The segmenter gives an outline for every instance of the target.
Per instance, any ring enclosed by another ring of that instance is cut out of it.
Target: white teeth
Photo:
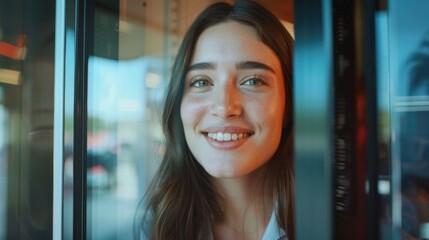
[[[248,136],[246,133],[226,133],[218,132],[216,133],[208,133],[208,137],[218,141],[235,141],[244,138]]]
[[[224,137],[223,140],[226,141],[230,141],[231,139],[231,134],[229,133],[224,133]]]

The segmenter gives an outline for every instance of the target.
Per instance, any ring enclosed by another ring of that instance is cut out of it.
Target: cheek
[[[193,100],[185,98],[184,98],[181,103],[180,111],[181,117],[185,130],[185,131],[189,131],[189,127],[193,127],[197,124],[198,120],[202,113],[202,105],[200,101]]]
[[[273,98],[265,99],[262,101],[247,101],[248,114],[251,115],[253,119],[259,119],[260,123],[264,127],[268,127],[278,129],[277,126],[282,127],[283,123],[284,116],[285,102],[284,98],[279,98],[275,97]]]

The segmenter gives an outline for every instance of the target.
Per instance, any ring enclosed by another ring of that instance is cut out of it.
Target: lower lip
[[[250,138],[248,137],[246,137],[241,139],[229,141],[218,141],[208,137],[207,135],[204,135],[205,138],[210,145],[214,148],[220,150],[231,150],[235,149],[239,147]]]

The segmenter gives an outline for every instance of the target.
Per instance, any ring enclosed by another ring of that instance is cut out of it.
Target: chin
[[[214,178],[220,178],[218,179],[225,178],[238,178],[246,175],[249,174],[249,171],[246,171],[242,169],[236,169],[235,171],[233,167],[232,167],[225,169],[226,168],[218,169],[208,169],[207,171],[211,177],[212,176]]]

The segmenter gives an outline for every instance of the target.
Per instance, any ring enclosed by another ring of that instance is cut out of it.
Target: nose
[[[242,108],[239,91],[233,86],[229,84],[217,90],[212,96],[212,103],[210,107],[210,112],[215,116],[225,119],[232,117],[242,115]]]

